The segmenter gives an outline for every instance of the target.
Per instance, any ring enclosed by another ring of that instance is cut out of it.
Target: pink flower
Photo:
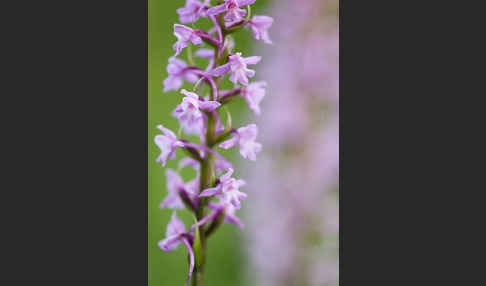
[[[180,92],[185,95],[186,95],[183,99],[181,104],[179,104],[173,112],[173,116],[177,118],[187,134],[200,134],[203,128],[204,122],[204,116],[200,109],[212,111],[221,105],[218,101],[206,101],[200,100],[198,95],[184,89]]]
[[[268,16],[254,16],[247,24],[251,29],[253,33],[255,39],[258,40],[262,39],[265,43],[269,44],[273,44],[269,37],[268,33],[268,29],[269,29],[273,22],[273,18],[272,18]]]
[[[161,208],[167,207],[173,209],[179,209],[184,208],[184,204],[181,199],[179,195],[179,191],[184,191],[184,182],[180,176],[176,172],[171,169],[166,169],[166,178],[167,190],[168,194],[166,198],[162,202],[159,206]]]
[[[176,56],[181,52],[183,48],[187,47],[188,43],[191,42],[195,45],[199,45],[202,44],[202,40],[197,34],[194,30],[186,26],[178,24],[174,24],[174,35],[177,37],[178,41],[173,45],[173,49],[177,52],[174,56]]]
[[[175,212],[173,212],[171,219],[168,224],[166,230],[166,238],[158,243],[159,247],[163,250],[167,252],[171,251],[177,248],[177,247],[184,237],[182,236],[185,232],[185,226],[183,222],[179,220]]]
[[[247,68],[247,65],[255,65],[261,60],[261,56],[253,56],[245,58],[241,57],[241,53],[235,53],[237,54],[230,55],[228,63],[217,67],[209,74],[215,76],[219,76],[231,72],[230,78],[229,78],[231,82],[235,83],[239,82],[244,85],[248,85],[248,77],[252,78],[255,74],[255,72]]]
[[[265,95],[265,88],[267,84],[266,82],[262,81],[258,82],[255,82],[250,84],[246,87],[241,90],[241,94],[245,99],[250,109],[257,115],[261,113],[259,105],[261,101]]]
[[[229,222],[234,224],[241,228],[245,227],[244,226],[240,219],[235,215],[236,207],[233,206],[233,204],[225,203],[226,202],[221,202],[218,204],[213,203],[209,202],[209,208],[213,209],[223,209],[224,216],[224,222]]]
[[[186,0],[185,7],[179,8],[178,7],[177,12],[179,15],[179,20],[181,23],[185,23],[196,22],[203,13],[203,10],[207,2],[210,2],[205,0],[205,4],[197,0]]]
[[[236,209],[240,209],[241,206],[240,201],[246,198],[247,196],[246,194],[239,191],[239,188],[246,184],[244,180],[239,179],[231,178],[234,170],[230,168],[227,173],[221,176],[219,184],[215,188],[211,188],[203,190],[199,196],[201,197],[205,197],[218,195],[222,203],[233,205]]]
[[[246,14],[246,10],[239,8],[253,4],[257,0],[225,0],[225,3],[217,6],[212,7],[207,10],[207,15],[217,15],[226,12],[224,19],[227,21],[238,21],[243,19],[242,17]]]
[[[165,166],[167,158],[175,159],[175,149],[179,148],[184,146],[184,143],[176,138],[175,134],[170,130],[160,125],[156,127],[161,130],[165,135],[159,135],[155,136],[154,140],[156,145],[160,148],[161,154],[156,161],[162,163],[162,166]]]
[[[164,87],[163,91],[166,92],[172,90],[179,90],[183,83],[184,79],[189,82],[194,83],[198,81],[198,77],[191,69],[187,69],[187,65],[185,61],[178,59],[174,57],[171,57],[167,66],[168,77],[164,81]]]
[[[171,169],[166,169],[166,185],[168,194],[158,207],[162,208],[179,209],[184,208],[184,204],[181,197],[185,197],[190,204],[195,207],[197,206],[197,194],[199,186],[199,172],[196,178],[186,183],[181,178],[178,173]]]
[[[243,158],[248,158],[249,160],[256,161],[256,153],[260,152],[263,146],[259,143],[255,142],[258,132],[258,127],[254,124],[250,124],[245,127],[238,128],[238,131],[240,138],[239,142],[240,146],[240,153]]]
[[[179,220],[175,212],[174,212],[169,223],[168,224],[166,230],[166,238],[158,242],[158,246],[165,252],[169,252],[177,248],[180,242],[184,243],[188,250],[189,254],[190,261],[189,266],[189,270],[187,282],[187,286],[189,286],[190,279],[191,279],[194,267],[194,253],[191,244],[189,240],[193,239],[191,234],[185,233],[185,226],[183,222]]]
[[[235,214],[236,208],[231,204],[225,203],[220,200],[218,203],[210,202],[209,201],[208,206],[212,211],[208,215],[204,217],[199,221],[195,225],[191,226],[190,231],[194,230],[195,228],[200,226],[211,220],[217,220],[220,215],[224,215],[224,222],[229,222],[234,224],[241,228],[245,227],[240,220]]]
[[[258,129],[256,124],[250,124],[243,127],[238,128],[236,132],[236,136],[235,136],[228,140],[221,143],[219,146],[224,149],[228,149],[234,147],[238,142],[240,145],[240,153],[244,159],[248,159],[252,161],[256,161],[256,153],[260,152],[262,148],[261,144],[255,141],[258,133]]]

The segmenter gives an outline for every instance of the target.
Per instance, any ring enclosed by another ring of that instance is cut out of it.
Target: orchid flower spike
[[[261,56],[242,57],[242,53],[235,52],[236,45],[231,33],[246,27],[252,30],[255,39],[271,43],[268,31],[274,20],[267,16],[254,16],[250,20],[250,7],[244,7],[255,3],[255,0],[219,0],[219,5],[212,7],[209,0],[185,0],[185,6],[176,10],[181,24],[174,24],[174,34],[178,40],[172,47],[176,54],[168,59],[167,71],[168,75],[163,82],[163,91],[180,91],[183,96],[180,102],[171,113],[178,121],[180,126],[178,135],[161,125],[156,126],[163,132],[153,138],[161,152],[157,159],[164,167],[169,159],[175,159],[177,149],[182,148],[188,155],[178,162],[177,170],[169,169],[165,170],[167,195],[160,204],[159,208],[186,209],[192,213],[196,222],[187,231],[183,222],[173,213],[166,229],[166,237],[158,242],[158,246],[164,251],[168,252],[177,248],[180,243],[185,245],[189,253],[189,270],[187,281],[188,286],[194,270],[198,278],[193,284],[200,286],[205,262],[206,244],[203,243],[222,222],[229,222],[243,229],[243,224],[235,214],[248,195],[240,190],[247,183],[243,180],[232,177],[234,171],[232,163],[217,151],[216,146],[227,149],[239,144],[240,155],[250,160],[256,160],[256,153],[261,151],[262,145],[255,141],[259,130],[254,123],[236,129],[232,127],[231,113],[226,109],[226,121],[224,125],[219,108],[240,96],[246,100],[249,108],[257,115],[261,114],[260,103],[266,94],[266,82],[262,81],[249,83],[249,78],[255,77],[255,71],[247,67],[260,62]],[[179,173],[186,167],[192,167],[196,175],[186,183]],[[209,18],[212,28],[207,31],[193,25],[202,17]],[[194,50],[186,49],[190,66],[183,60],[176,57],[190,44],[201,46]],[[229,80],[236,86],[228,90],[221,90],[220,86],[229,72]],[[193,61],[193,57],[206,58],[207,66],[203,68]],[[191,88],[200,94],[184,89],[180,90],[185,82],[196,84]],[[181,131],[186,135],[196,135],[186,138],[181,138]],[[208,228],[198,228],[209,222]],[[210,96],[204,96],[209,88]],[[195,257],[198,263],[195,269]]]

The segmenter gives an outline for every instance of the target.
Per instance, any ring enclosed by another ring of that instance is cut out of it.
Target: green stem
[[[193,59],[192,50],[192,45],[190,42],[187,47],[187,58],[188,62],[191,66],[195,66],[195,63]]]
[[[199,193],[205,189],[210,187],[214,187],[215,181],[215,171],[214,162],[215,158],[213,153],[207,151],[205,156],[201,162],[200,184]],[[194,268],[192,283],[193,286],[202,286],[203,284],[205,262],[207,253],[206,249],[207,241],[206,227],[204,225],[199,228],[202,256],[202,263]],[[208,148],[213,148],[216,138],[215,134],[216,126],[216,117],[211,113],[207,111],[207,129],[205,139],[205,143]],[[204,210],[208,202],[208,198],[201,198],[196,212],[196,217],[198,221],[203,218],[205,214]],[[217,100],[217,91],[221,82],[218,80],[215,87],[210,85],[211,89],[212,100]],[[222,59],[217,58],[218,48],[213,46],[215,51],[215,63]],[[223,43],[225,36],[223,33]]]
[[[201,271],[197,271],[195,270],[193,278],[193,286],[201,286],[203,285],[203,281],[204,273],[201,267]]]

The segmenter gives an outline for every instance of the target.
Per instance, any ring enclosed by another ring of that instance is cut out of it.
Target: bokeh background
[[[338,136],[338,7],[337,0],[257,0],[252,7],[252,14],[269,15],[276,20],[269,34],[275,44],[271,46],[254,40],[249,30],[243,30],[234,35],[237,49],[247,56],[262,55],[264,59],[254,68],[257,72],[253,81],[266,80],[269,84],[266,97],[262,100],[262,115],[258,118],[251,114],[242,99],[229,105],[235,127],[256,121],[260,129],[259,142],[263,142],[263,150],[256,162],[243,162],[236,148],[222,153],[237,165],[236,175],[250,183],[242,190],[250,194],[239,214],[247,227],[244,231],[226,224],[209,240],[205,282],[207,286],[230,285],[273,285],[312,286],[337,285],[338,261]],[[185,5],[185,0],[149,0],[148,42],[148,163],[148,276],[149,286],[170,285],[184,285],[187,273],[187,251],[183,246],[168,254],[158,248],[157,242],[165,237],[165,228],[172,211],[158,207],[165,196],[165,169],[154,161],[160,153],[152,139],[160,132],[154,127],[160,123],[174,131],[178,131],[178,122],[170,114],[182,97],[176,92],[162,93],[168,58],[174,54],[172,46],[176,39],[173,33],[173,24],[178,22],[176,9]],[[191,224],[190,214],[184,210],[177,213],[187,225]],[[182,174],[185,181],[193,178],[196,174],[187,167]],[[209,20],[203,18],[197,22],[197,27],[210,28]],[[168,160],[167,167],[177,169],[177,161]],[[178,151],[177,158],[183,158],[182,152]],[[190,89],[192,85],[186,84],[182,88]],[[184,51],[180,56],[185,59]]]

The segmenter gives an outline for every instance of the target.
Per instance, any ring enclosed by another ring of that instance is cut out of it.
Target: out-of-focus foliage
[[[339,139],[339,49],[337,0],[278,0],[268,11],[275,20],[271,33],[276,48],[262,54],[266,61],[260,71],[263,78],[268,81],[267,94],[262,103],[262,115],[257,119],[260,130],[260,139],[264,147],[257,164],[248,166],[246,175],[248,197],[246,207],[248,229],[245,233],[252,265],[248,272],[253,285],[278,286],[338,286],[339,209],[338,202]]]

